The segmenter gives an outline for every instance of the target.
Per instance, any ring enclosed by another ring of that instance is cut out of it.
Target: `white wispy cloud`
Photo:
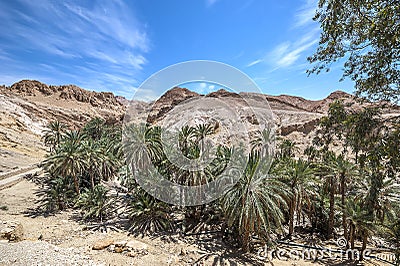
[[[317,0],[304,0],[303,4],[294,17],[294,22],[292,26],[292,30],[297,32],[296,33],[297,38],[285,41],[279,44],[268,53],[265,59],[267,61],[273,66],[275,70],[280,68],[295,67],[299,68],[304,67],[304,63],[307,56],[306,54],[319,40],[319,34],[320,30],[312,20],[317,7]],[[300,59],[303,61],[299,63]]]
[[[213,5],[218,1],[220,0],[206,0],[206,3],[207,7],[211,7]]]
[[[260,63],[264,60],[261,59],[256,59],[258,60],[255,60],[246,65],[246,67],[250,67]]]
[[[2,37],[7,40],[0,48],[0,58],[6,57],[11,60],[7,67],[0,65],[0,70],[6,77],[21,76],[41,78],[47,74],[55,80],[59,77],[59,83],[66,79],[71,83],[87,85],[89,89],[125,90],[128,95],[137,81],[136,77],[148,62],[145,55],[151,50],[151,44],[144,24],[140,22],[131,7],[121,1],[115,0],[101,0],[89,5],[79,1],[56,1],[46,0],[33,2],[28,0],[16,0],[21,7],[17,10],[8,5],[0,10],[0,18],[2,22]],[[6,83],[10,78],[6,80],[0,80],[0,83]]]
[[[312,35],[307,35],[302,37],[301,41],[291,42],[285,42],[277,46],[269,55],[270,60],[274,63],[277,68],[282,68],[291,66],[302,56],[303,52],[307,51],[311,47],[318,42],[317,38],[311,39]]]
[[[294,20],[294,24],[293,26],[294,28],[303,27],[305,26],[314,23],[313,18],[315,14],[317,8],[318,2],[318,0],[308,0],[303,3],[303,4],[301,8],[297,10]]]

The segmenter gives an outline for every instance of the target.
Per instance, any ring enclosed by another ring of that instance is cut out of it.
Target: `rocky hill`
[[[302,114],[307,113],[314,116],[326,115],[330,104],[336,100],[341,100],[349,109],[358,109],[364,106],[375,106],[380,108],[383,112],[388,114],[393,113],[397,113],[400,111],[400,107],[386,102],[382,102],[372,103],[358,98],[351,94],[341,91],[335,91],[323,100],[308,100],[301,97],[286,95],[273,96],[264,94],[252,94],[267,100],[273,112],[277,115],[283,111],[283,113],[287,113],[291,111]],[[237,99],[233,101],[239,102],[247,93],[238,93],[229,92],[223,89],[205,95],[201,95],[184,88],[175,87],[169,90],[156,101],[152,107],[152,116],[150,120],[162,119],[163,116],[175,106],[188,99],[199,97],[209,97],[225,99]],[[283,126],[288,124],[283,118]]]
[[[347,108],[355,110],[365,106],[375,106],[381,109],[384,116],[396,116],[400,114],[400,107],[386,102],[381,102],[373,103],[361,100],[350,94],[337,90],[324,99],[315,101],[306,99],[299,97],[286,95],[272,96],[263,94],[251,93],[234,93],[221,89],[206,95],[201,95],[183,88],[176,87],[168,91],[156,101],[146,106],[142,104],[133,103],[130,107],[132,113],[136,113],[136,116],[151,114],[147,118],[147,122],[162,124],[164,119],[169,119],[173,116],[174,110],[177,106],[191,116],[196,116],[198,113],[196,109],[196,100],[205,97],[209,98],[210,105],[215,105],[214,109],[221,108],[217,104],[213,103],[211,99],[219,99],[228,106],[235,108],[237,112],[241,113],[241,119],[247,123],[247,127],[251,129],[254,122],[250,114],[246,114],[246,104],[243,98],[252,98],[255,105],[259,102],[267,101],[274,115],[273,121],[278,128],[277,133],[281,136],[296,142],[301,150],[310,144],[315,135],[316,128],[319,122],[320,118],[326,115],[330,104],[336,100],[341,100]],[[187,119],[180,111],[172,119],[176,122]],[[266,109],[265,106],[255,106],[259,110]],[[192,107],[184,107],[188,106],[192,105]]]
[[[44,148],[40,140],[43,129],[49,121],[59,120],[67,124],[72,128],[77,128],[93,117],[101,117],[109,121],[121,121],[126,108],[112,93],[100,92],[102,93],[88,91],[73,85],[54,86],[31,80],[22,80],[9,87],[5,86],[0,86],[0,174],[18,168],[23,167],[41,160],[45,152]]]
[[[98,92],[88,91],[73,85],[54,86],[31,80],[23,80],[10,86],[0,86],[0,172],[8,172],[15,168],[20,168],[39,161],[43,158],[45,151],[40,139],[45,125],[50,121],[59,120],[67,124],[72,128],[78,128],[93,117],[101,117],[110,122],[122,121],[126,108],[130,106],[130,114],[132,119],[145,115],[148,122],[157,123],[175,111],[178,106],[187,101],[194,101],[202,97],[208,97],[212,103],[217,113],[220,107],[216,101],[221,101],[233,108],[245,109],[244,97],[251,97],[254,104],[267,100],[272,110],[279,134],[298,143],[301,148],[310,143],[320,118],[326,114],[330,103],[340,98],[349,108],[359,108],[365,105],[378,105],[386,116],[399,115],[400,107],[382,103],[376,103],[360,102],[352,95],[339,91],[334,92],[324,99],[316,101],[307,100],[303,98],[287,95],[273,96],[262,94],[231,93],[222,89],[207,95],[201,95],[184,88],[176,87],[168,91],[164,95],[154,102],[149,103],[143,102],[131,102],[124,98],[107,92]],[[241,118],[251,127],[256,121],[249,112],[241,112]],[[191,110],[185,110],[188,116],[192,115]],[[263,105],[259,105],[259,110],[267,109]]]

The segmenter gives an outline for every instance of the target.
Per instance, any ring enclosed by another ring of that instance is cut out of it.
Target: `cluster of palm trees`
[[[47,205],[48,209],[63,209],[76,203],[76,199],[81,197],[81,192],[93,191],[99,193],[103,190],[99,188],[101,180],[108,180],[116,176],[121,166],[122,158],[122,152],[120,147],[121,135],[119,128],[106,124],[105,120],[99,118],[95,118],[89,122],[81,130],[68,130],[67,126],[59,121],[51,122],[45,131],[43,138],[45,145],[49,147],[49,152],[46,159],[42,162],[42,166],[46,173],[48,182]],[[87,198],[86,193],[81,199]]]
[[[140,176],[153,174],[147,166],[151,164],[156,172],[168,180],[182,185],[196,186],[215,181],[226,169],[235,151],[241,148],[221,145],[214,147],[211,161],[206,167],[196,170],[180,168],[168,153],[169,146],[162,142],[163,128],[150,125],[129,125],[123,130],[124,140],[121,145],[121,127],[107,125],[100,119],[91,120],[81,131],[69,131],[59,122],[51,123],[43,139],[50,148],[49,157],[42,163],[52,182],[49,191],[59,190],[61,195],[57,200],[57,208],[67,208],[70,196],[81,199],[79,206],[97,206],[95,211],[88,209],[89,217],[97,218],[106,214],[101,211],[109,202],[95,196],[100,194],[106,197],[106,193],[98,187],[101,181],[117,176],[128,189],[130,229],[140,233],[179,229],[185,231],[188,224],[210,223],[212,215],[212,222],[237,239],[245,252],[251,250],[254,238],[269,243],[282,237],[290,238],[298,232],[297,228],[306,228],[326,239],[343,236],[347,241],[348,248],[356,248],[357,241],[361,242],[360,255],[374,234],[392,242],[393,248],[399,248],[400,190],[399,184],[400,156],[400,128],[398,120],[384,120],[377,110],[366,108],[353,112],[338,101],[330,105],[328,115],[322,119],[316,137],[311,145],[304,150],[304,157],[292,140],[282,140],[275,155],[270,146],[274,141],[271,129],[264,129],[255,136],[246,154],[243,149],[244,166],[240,172],[231,172],[238,182],[225,191],[220,199],[201,206],[185,207],[169,205],[155,198],[141,188],[136,181]],[[218,127],[209,123],[195,126],[185,126],[178,131],[176,147],[184,157],[190,160],[203,156],[207,137],[214,135]],[[183,221],[178,221],[176,214],[183,214]],[[82,189],[86,192],[84,197],[79,195]],[[125,158],[121,153],[125,149]]]
[[[329,215],[327,236],[331,238],[338,220],[342,224],[335,233],[340,233],[347,241],[349,247],[354,248],[354,243],[358,238],[362,243],[361,251],[365,250],[371,235],[382,235],[382,230],[400,219],[400,148],[400,124],[398,119],[386,119],[382,117],[378,109],[369,107],[358,110],[351,110],[338,100],[331,104],[327,117],[322,118],[317,136],[314,140],[314,146],[308,148],[305,152],[308,156],[310,162],[317,167],[317,173],[320,181],[324,181],[324,187],[329,199]],[[393,232],[399,230],[392,226]]]

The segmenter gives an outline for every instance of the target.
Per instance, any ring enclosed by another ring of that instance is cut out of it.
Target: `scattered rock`
[[[126,243],[126,247],[129,249],[138,251],[142,250],[146,250],[148,249],[148,245],[142,242],[135,240],[131,240]]]
[[[126,240],[120,240],[122,241],[117,241],[113,243],[116,247],[125,247],[128,241]]]
[[[113,240],[109,238],[105,238],[105,239],[100,240],[95,243],[92,248],[94,250],[100,250],[104,249],[113,244],[114,241]]]
[[[114,253],[123,253],[129,256],[134,257],[135,257],[139,255],[143,256],[148,254],[148,245],[142,242],[135,240],[129,240],[114,241],[106,239],[97,243],[96,242],[97,246],[94,246],[93,249],[103,249],[107,247],[108,247],[107,250]]]
[[[114,250],[115,253],[121,253],[125,250],[121,247],[115,247]]]
[[[16,241],[20,241],[23,240],[23,228],[22,224],[17,221],[0,221],[0,240]]]
[[[180,255],[183,256],[187,255],[187,251],[183,248],[181,248]]]

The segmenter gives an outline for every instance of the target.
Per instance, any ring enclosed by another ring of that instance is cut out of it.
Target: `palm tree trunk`
[[[250,248],[250,244],[249,246],[250,240],[250,234],[249,230],[245,230],[245,231],[242,236],[242,248],[244,252],[249,252]]]
[[[90,175],[91,180],[91,184],[92,190],[94,189],[95,185],[94,181],[94,177],[92,173]]]
[[[347,217],[345,211],[345,195],[346,191],[345,182],[345,178],[344,174],[341,174],[341,196],[342,214],[342,224],[344,232],[344,237],[348,244],[348,240],[347,223],[346,224]]]
[[[364,258],[363,254],[366,249],[366,248],[368,237],[366,230],[363,230],[363,239],[361,252],[360,256],[360,260],[361,262]]]
[[[77,194],[80,195],[79,186],[78,180],[76,176],[74,176],[74,183],[75,189]]]
[[[293,198],[290,203],[289,210],[289,236],[292,236],[294,231],[294,213],[295,199]]]
[[[350,228],[349,239],[351,245],[350,246],[351,249],[354,249],[355,235],[355,229],[354,224],[350,224]]]
[[[331,238],[333,233],[334,219],[334,204],[335,199],[334,198],[335,194],[334,181],[333,183],[334,178],[332,177],[330,177],[330,204],[329,213],[328,232],[328,238]]]

